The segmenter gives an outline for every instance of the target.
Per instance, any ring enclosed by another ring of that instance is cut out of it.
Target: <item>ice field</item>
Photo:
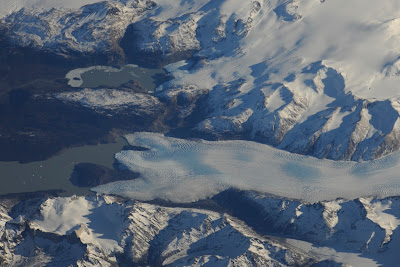
[[[177,139],[153,133],[138,133],[126,136],[129,144],[151,148],[147,151],[123,151],[116,154],[116,160],[129,169],[140,172],[142,176],[136,180],[115,182],[91,189],[99,193],[116,194],[142,200],[149,200],[159,198],[176,202],[189,202],[210,197],[228,188],[236,188],[246,190],[252,190],[300,200],[307,202],[314,202],[339,198],[352,199],[364,196],[373,196],[382,197],[400,194],[400,154],[396,153],[378,160],[367,162],[342,162],[318,159],[289,153],[261,144],[249,141],[198,141]]]

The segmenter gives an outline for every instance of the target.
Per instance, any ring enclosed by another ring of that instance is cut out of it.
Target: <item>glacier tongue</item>
[[[249,141],[219,141],[187,140],[174,138],[154,133],[137,133],[125,136],[131,145],[146,147],[148,151],[124,151],[117,153],[115,157],[120,166],[142,174],[140,178],[129,181],[119,181],[93,188],[97,193],[115,194],[145,201],[160,198],[168,201],[179,202],[190,202],[211,197],[229,188],[238,188],[244,190],[254,190],[313,203],[324,200],[334,200],[338,198],[352,199],[360,197],[376,196],[383,197],[400,195],[399,167],[399,152],[378,160],[361,163],[340,161],[322,160],[311,157],[298,155],[283,151],[264,145]],[[326,214],[327,218],[334,216]],[[337,209],[332,206],[332,210]]]

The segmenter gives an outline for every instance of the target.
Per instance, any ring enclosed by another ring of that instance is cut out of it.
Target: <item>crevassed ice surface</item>
[[[140,172],[142,176],[136,180],[115,182],[97,187],[92,190],[100,193],[117,194],[141,200],[148,200],[159,198],[176,202],[188,202],[212,196],[228,188],[237,188],[245,190],[253,190],[301,200],[311,202],[341,198],[351,199],[363,196],[376,196],[381,197],[400,194],[400,154],[396,153],[378,160],[362,163],[321,160],[310,157],[297,155],[275,149],[269,146],[249,141],[220,141],[216,142],[183,140],[152,133],[138,133],[126,136],[130,144],[148,147],[149,151],[122,151],[116,155],[116,160],[129,169]]]

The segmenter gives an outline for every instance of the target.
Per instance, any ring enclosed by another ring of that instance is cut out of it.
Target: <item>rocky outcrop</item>
[[[115,61],[118,57],[123,57],[123,52],[119,46],[119,42],[122,38],[128,25],[138,19],[140,15],[154,6],[153,2],[145,0],[143,1],[127,1],[124,3],[116,1],[102,2],[91,4],[84,6],[78,10],[74,10],[55,8],[49,10],[35,9],[22,9],[4,18],[2,22],[3,27],[7,29],[6,37],[16,45],[24,47],[31,47],[43,51],[68,57],[82,55],[87,56],[91,54],[100,55],[107,55]]]
[[[350,201],[346,200],[327,201],[311,204],[252,192],[229,190],[213,197],[214,205],[218,206],[219,212],[207,210],[211,206],[205,202],[182,204],[169,203],[165,205],[129,201],[109,196],[54,198],[31,201],[10,210],[5,208],[1,209],[1,224],[0,257],[2,266],[23,266],[35,264],[69,264],[83,266],[149,265],[154,266],[207,266],[208,264],[226,266],[310,266],[316,263],[324,264],[338,262],[345,264],[361,263],[365,260],[372,259],[378,264],[391,265],[397,257],[400,202],[397,197],[384,199],[362,198]],[[311,245],[322,250],[310,249]]]
[[[72,197],[64,198],[48,199],[40,205],[38,214],[28,218],[21,214],[14,219],[7,217],[6,228],[0,242],[2,266],[23,266],[35,264],[69,264],[81,266],[114,266],[118,264],[164,266],[204,266],[208,264],[239,266],[264,266],[268,265],[279,266],[307,266],[317,261],[314,257],[300,250],[274,239],[260,236],[239,220],[229,215],[199,209],[181,208],[170,208],[137,202],[127,202],[121,203],[109,197],[97,198]],[[105,217],[101,220],[92,220],[100,215]],[[73,214],[74,218],[67,218]]]

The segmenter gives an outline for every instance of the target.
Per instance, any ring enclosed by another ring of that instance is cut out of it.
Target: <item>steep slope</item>
[[[395,26],[398,7],[394,0],[377,4],[381,7],[382,13],[373,13],[374,8],[369,5],[360,12],[364,3],[355,0],[346,10],[339,8],[340,3],[329,1],[311,1],[267,1],[260,2],[250,1],[240,4],[230,1],[219,3],[208,3],[195,12],[176,18],[177,27],[167,27],[156,19],[150,18],[145,31],[153,31],[151,35],[144,34],[138,46],[145,52],[154,51],[167,55],[183,51],[197,50],[192,59],[167,66],[175,79],[158,89],[173,98],[181,93],[174,88],[192,83],[194,87],[210,89],[204,110],[206,118],[193,129],[197,133],[215,138],[240,138],[258,140],[292,152],[339,160],[370,160],[398,150],[399,119],[396,65],[399,52],[395,45],[399,42]],[[144,22],[138,22],[137,27],[143,29]],[[329,12],[343,16],[330,17]],[[193,40],[189,45],[181,40]]]
[[[43,0],[16,0],[12,1],[2,1],[0,4],[0,18],[6,16],[23,8],[29,9],[34,8],[42,8],[46,9],[57,8],[68,8],[75,9],[79,8],[84,5],[99,2],[98,0],[75,0],[65,1]]]
[[[2,221],[0,248],[0,261],[3,266],[49,265],[106,266],[127,265],[180,266],[310,266],[319,262],[323,266],[332,266],[335,262],[348,266],[393,266],[397,258],[399,235],[399,198],[374,199],[370,198],[362,198],[351,201],[339,200],[309,204],[293,200],[278,198],[252,192],[229,190],[220,194],[212,199],[225,213],[206,210],[207,206],[200,203],[194,205],[203,207],[202,209],[186,207],[168,207],[152,204],[116,199],[109,196],[54,198],[38,201],[21,202],[10,210],[1,209]],[[169,202],[168,206],[177,205]]]
[[[160,98],[167,102],[180,98],[185,100],[185,93],[203,95],[205,100],[196,108],[183,109],[177,116],[190,118],[196,116],[201,122],[186,126],[191,128],[191,135],[216,139],[250,139],[266,143],[291,152],[338,160],[371,160],[399,150],[399,94],[397,89],[400,57],[398,28],[400,7],[395,0],[375,1],[324,1],[315,0],[297,1],[269,0],[259,1],[205,1],[175,1],[112,1],[86,5],[78,10],[60,9],[23,9],[4,18],[3,25],[7,30],[7,38],[18,45],[33,47],[69,57],[75,53],[107,54],[113,62],[127,60],[151,66],[164,66],[174,78],[158,88]],[[191,99],[186,99],[188,107]]]
[[[29,47],[67,56],[75,53],[82,54],[121,54],[118,43],[124,34],[125,30],[129,24],[138,19],[140,15],[153,6],[152,1],[126,1],[125,4],[117,1],[105,1],[86,5],[78,9],[53,8],[49,9],[38,8],[28,9],[24,8],[5,17],[2,22],[4,28],[6,28],[8,40],[22,47]]]
[[[4,216],[8,218],[2,235],[0,251],[2,266],[12,266],[41,265],[46,264],[51,265],[60,264],[64,266],[71,264],[79,266],[116,266],[116,264],[163,266],[267,266],[288,266],[309,265],[317,261],[313,257],[291,246],[257,234],[240,221],[230,216],[209,211],[196,209],[170,208],[136,202],[120,203],[109,197],[97,198],[72,197],[51,199],[46,200],[38,206],[27,206],[28,210],[22,210],[16,219],[9,218],[5,211]]]
[[[389,266],[394,265],[398,257],[395,252],[398,248],[399,204],[399,197],[382,199],[362,198],[351,201],[340,199],[333,201],[327,201],[311,204],[307,204],[297,201],[254,193],[231,190],[222,193],[214,198],[219,204],[231,210],[234,215],[241,219],[256,230],[263,233],[274,233],[278,235],[310,242],[316,247],[329,247],[335,250],[331,256],[341,258],[340,252],[351,253],[360,253],[362,258],[368,258],[383,266]],[[376,264],[357,262],[354,258],[355,262],[347,262],[354,266],[364,266]],[[314,253],[318,253],[318,249],[314,249]]]

